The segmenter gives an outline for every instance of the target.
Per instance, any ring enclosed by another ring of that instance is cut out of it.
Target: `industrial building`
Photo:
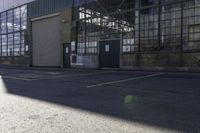
[[[200,0],[17,0],[0,0],[0,64],[13,65],[48,67],[101,68],[117,68],[134,69],[138,68],[147,69],[174,70],[200,70]]]

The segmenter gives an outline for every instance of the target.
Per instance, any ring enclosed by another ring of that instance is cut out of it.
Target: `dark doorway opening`
[[[119,68],[120,60],[120,40],[103,40],[99,42],[100,48],[99,62],[100,68]]]
[[[63,60],[64,66],[64,68],[70,68],[71,67],[70,62],[71,62],[70,59],[70,54],[71,48],[70,47],[70,43],[66,43],[65,45],[64,43],[63,52],[64,55],[63,56],[64,62]]]

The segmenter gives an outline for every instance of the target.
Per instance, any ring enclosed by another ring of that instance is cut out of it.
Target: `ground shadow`
[[[186,76],[177,74],[165,75],[155,77],[136,81],[130,81],[128,82],[91,88],[86,87],[89,83],[89,81],[104,79],[107,75],[104,74],[97,76],[99,78],[94,79],[83,77],[64,79],[25,81],[4,78],[3,80],[7,88],[8,93],[32,98],[63,105],[107,115],[128,120],[168,129],[178,130],[184,132],[200,132],[200,94],[200,82],[199,84],[200,75],[194,75]],[[113,77],[117,75],[116,73]]]

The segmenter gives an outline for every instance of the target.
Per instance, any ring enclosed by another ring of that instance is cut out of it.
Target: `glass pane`
[[[22,6],[21,9],[21,29],[23,30],[27,28],[27,6],[25,5],[26,6]]]
[[[14,54],[15,56],[19,56],[20,54],[20,32],[18,32],[14,34]]]
[[[24,55],[25,53],[25,40],[24,35],[25,37],[24,32],[22,32],[21,35],[21,55]]]
[[[7,35],[3,35],[1,36],[2,42],[2,56],[7,56]]]
[[[12,56],[13,54],[13,34],[8,34],[8,56]]]
[[[18,9],[14,9],[14,31],[19,31],[20,29],[20,8],[16,8]]]
[[[7,29],[6,22],[6,12],[5,12],[1,14],[1,32],[2,34],[6,33]]]
[[[11,10],[7,12],[7,24],[8,32],[13,32],[13,10]]]

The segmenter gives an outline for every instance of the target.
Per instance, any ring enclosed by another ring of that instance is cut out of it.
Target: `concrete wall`
[[[157,70],[161,70],[180,71],[200,71],[200,53],[155,53],[153,54],[127,54],[121,55],[121,68],[136,69],[149,69],[153,70],[153,69]]]
[[[70,8],[67,9],[62,11],[60,15],[61,17],[61,55],[62,65],[64,64],[63,55],[64,55],[63,50],[64,52],[63,48],[63,45],[66,44],[70,44],[71,40],[71,32],[72,18],[71,20],[72,16],[72,9]]]
[[[70,43],[71,39],[71,27],[72,19],[71,21],[72,15],[72,11],[70,7],[69,9],[67,9],[61,12],[61,39],[62,43]]]
[[[19,57],[0,57],[0,64],[3,65],[16,65],[25,66],[29,66],[30,64],[30,56],[21,56]]]

